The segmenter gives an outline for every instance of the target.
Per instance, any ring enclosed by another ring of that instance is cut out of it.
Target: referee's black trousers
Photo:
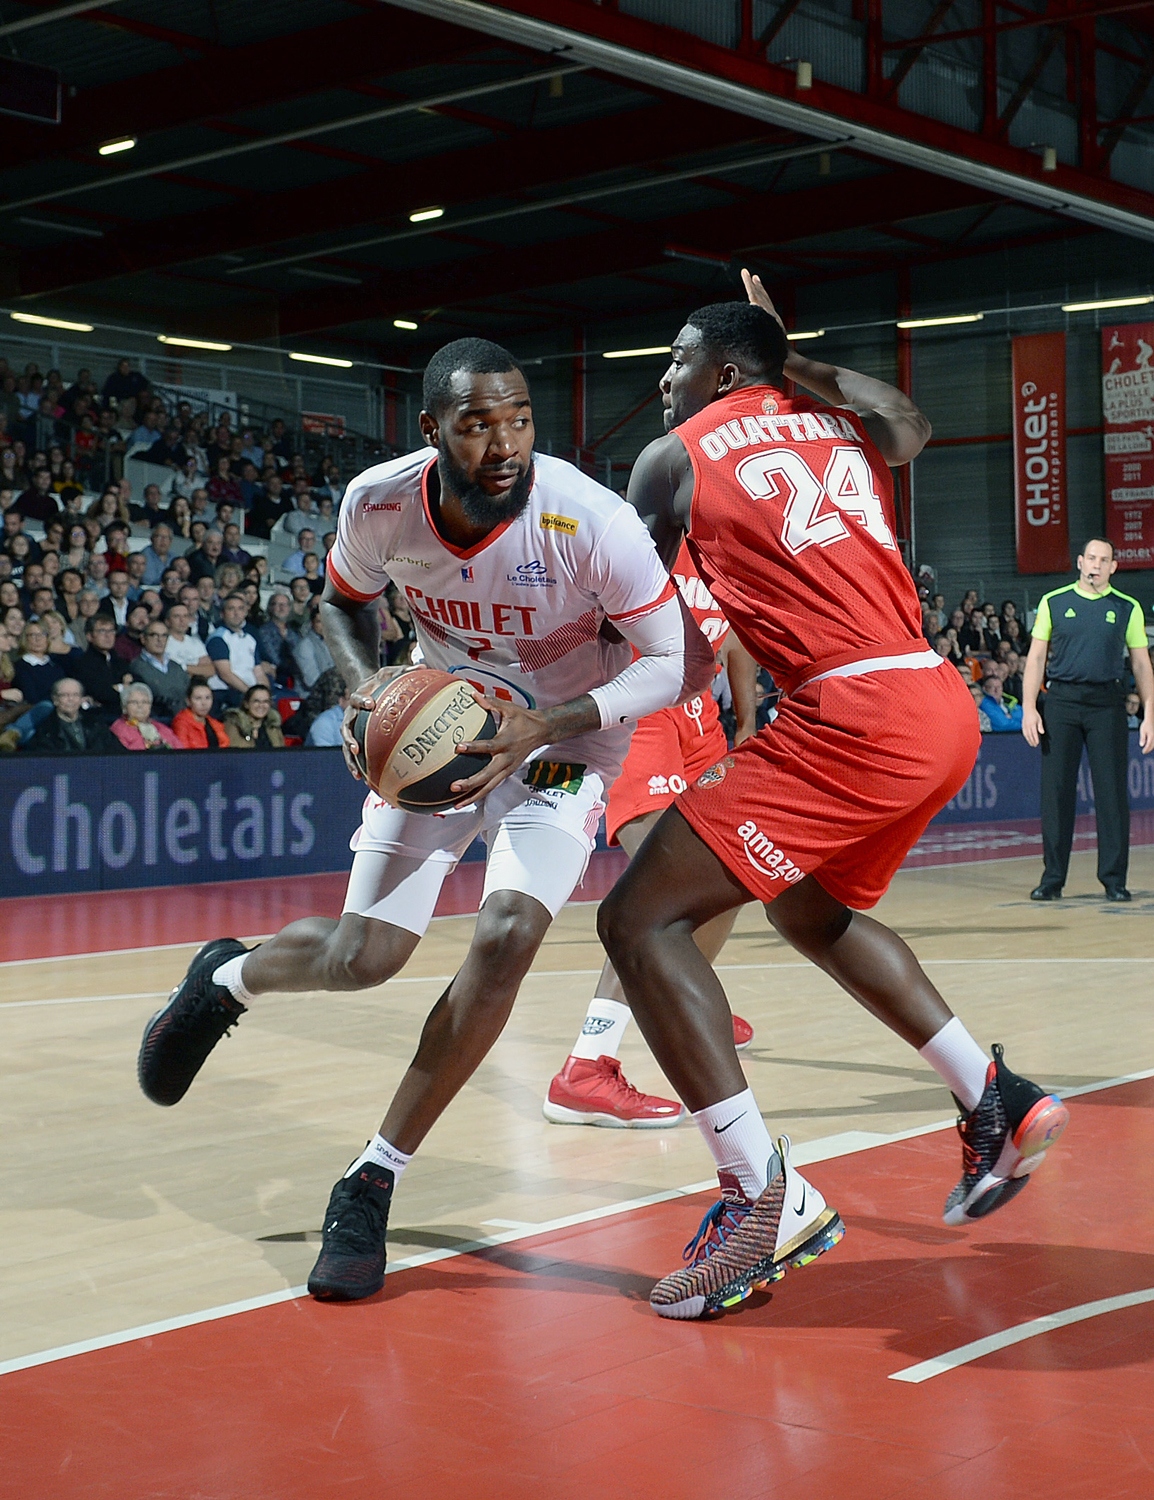
[[[1107,889],[1125,885],[1128,867],[1130,814],[1127,784],[1129,742],[1122,684],[1078,684],[1052,683],[1044,701],[1043,716],[1045,731],[1042,741],[1041,806],[1044,862],[1043,887],[1057,890],[1065,884],[1074,831],[1078,772],[1085,745],[1092,781],[1097,825],[1098,879]]]

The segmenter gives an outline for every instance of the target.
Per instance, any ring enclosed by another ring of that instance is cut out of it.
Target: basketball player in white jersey
[[[442,883],[478,834],[489,845],[486,878],[473,941],[461,969],[434,1007],[379,1132],[333,1188],[309,1289],[319,1299],[352,1300],[373,1294],[384,1282],[386,1220],[396,1182],[429,1129],[497,1040],[548,927],[583,876],[604,806],[637,719],[709,689],[714,652],[685,607],[634,508],[568,464],[533,452],[534,429],[528,385],[509,352],[485,340],[465,339],[439,350],[425,371],[421,428],[429,447],[364,472],[345,492],[323,600],[326,641],[346,682],[359,684],[351,708],[372,708],[367,692],[381,679],[376,601],[390,580],[407,595],[425,662],[473,682],[500,721],[493,739],[458,749],[491,757],[480,772],[454,785],[458,806],[444,815],[406,813],[367,796],[341,919],[298,920],[250,953],[233,938],[208,943],[144,1034],[137,1069],[145,1095],[163,1105],[178,1103],[216,1042],[263,992],[363,989],[381,984],[403,968],[429,924]]]

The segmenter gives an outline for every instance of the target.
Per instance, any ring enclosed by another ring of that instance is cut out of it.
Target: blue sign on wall
[[[37,758],[20,755],[0,758],[0,897],[187,884],[348,870],[351,863],[349,839],[359,823],[364,787],[348,774],[339,750],[282,752],[187,752],[183,754]],[[943,824],[1029,819],[1039,817],[1040,755],[1017,734],[985,735],[978,761],[965,785],[933,822]],[[1130,733],[1129,789],[1132,808],[1154,808],[1154,756],[1143,757]],[[1092,784],[1084,761],[1079,777],[1078,812],[1093,811]],[[477,844],[466,858],[483,856]]]
[[[187,752],[183,754],[36,758],[20,756],[0,760],[0,823],[6,847],[0,863],[0,897],[271,877],[339,870],[351,864],[348,841],[357,825],[365,788],[348,774],[339,750],[279,752]]]

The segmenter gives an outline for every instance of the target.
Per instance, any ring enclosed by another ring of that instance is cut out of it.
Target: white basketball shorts
[[[488,851],[481,904],[495,891],[515,891],[534,897],[554,918],[583,879],[604,809],[605,788],[602,776],[581,766],[532,760],[506,780],[480,804],[442,814],[417,814],[395,809],[371,792],[365,801],[361,825],[349,843],[355,854],[343,910],[389,923],[420,936],[428,927],[443,883],[477,835],[483,837]]]

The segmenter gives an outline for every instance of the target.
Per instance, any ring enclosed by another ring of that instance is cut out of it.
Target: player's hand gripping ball
[[[360,750],[355,762],[364,780],[384,801],[407,811],[433,813],[451,808],[458,799],[450,790],[452,784],[478,774],[490,757],[456,754],[456,745],[493,738],[498,728],[494,716],[476,700],[473,688],[459,677],[439,670],[417,667],[371,689],[374,709],[357,711],[351,730]]]

